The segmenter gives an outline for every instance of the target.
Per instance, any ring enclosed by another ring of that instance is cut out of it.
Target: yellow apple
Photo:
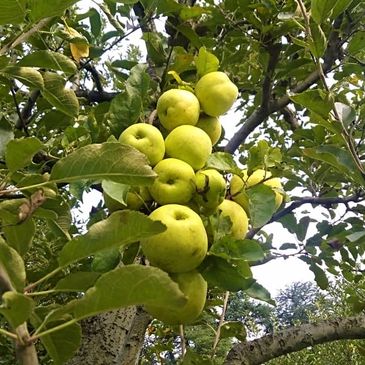
[[[233,201],[226,199],[218,206],[218,210],[221,211],[221,216],[230,218],[232,225],[231,230],[232,236],[236,239],[244,239],[247,233],[248,229],[248,218],[246,213],[244,209],[240,205]]]
[[[192,92],[181,89],[170,89],[162,94],[158,100],[157,105],[157,113],[162,126],[168,130],[172,130],[178,126],[183,125],[195,125],[198,121],[200,113],[200,105],[198,100]]]
[[[184,204],[190,201],[195,191],[195,173],[191,166],[187,163],[181,160],[173,158],[168,158],[161,161],[154,167],[154,171],[157,173],[157,177],[149,188],[150,193],[154,200],[161,205],[175,203],[180,204]]]
[[[148,305],[144,307],[153,317],[158,319],[167,324],[174,325],[190,323],[197,319],[203,310],[206,301],[207,289],[207,284],[201,274],[194,270],[193,271],[176,274],[171,274],[171,279],[178,283],[181,291],[185,294],[187,301],[185,305],[177,308],[167,310],[163,307]]]
[[[238,94],[238,89],[225,73],[216,71],[204,75],[197,83],[195,89],[195,93],[205,114],[217,117],[225,113],[230,109],[237,98]]]
[[[203,260],[206,255],[208,243],[207,236],[203,223],[199,215],[189,208],[185,206],[176,204],[168,204],[160,207],[153,211],[149,216],[153,221],[161,221],[167,228],[164,232],[142,240],[141,247],[143,252],[152,265],[160,268],[165,271],[172,273],[186,272],[195,269]]]
[[[201,129],[197,127],[189,125],[182,125],[171,131],[165,140],[165,147],[167,156],[182,160],[188,163],[195,170],[201,169],[205,164],[212,151],[212,144],[208,135]]]
[[[205,115],[202,115],[199,119],[197,125],[196,123],[196,127],[200,128],[206,132],[210,138],[213,146],[219,141],[222,131],[222,127],[220,122],[218,118]]]
[[[119,138],[119,142],[129,145],[133,146],[141,152],[145,154],[149,160],[151,166],[155,166],[159,161],[163,159],[165,152],[165,146],[163,137],[161,133],[157,128],[152,125],[144,123],[137,123],[129,127],[122,132]]]

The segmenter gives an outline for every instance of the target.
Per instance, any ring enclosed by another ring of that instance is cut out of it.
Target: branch
[[[267,335],[252,341],[240,343],[234,346],[229,352],[223,365],[257,365],[262,364],[274,358],[290,353],[299,351],[307,347],[338,340],[353,339],[365,339],[365,313],[357,316],[353,317],[321,321],[317,323],[304,324],[296,327],[292,327],[272,334]]]
[[[107,92],[103,91],[101,92],[93,90],[92,91],[86,90],[76,90],[75,93],[77,97],[81,97],[87,99],[89,103],[94,103],[94,102],[98,103],[106,101],[110,101],[116,96],[120,93],[118,92]]]

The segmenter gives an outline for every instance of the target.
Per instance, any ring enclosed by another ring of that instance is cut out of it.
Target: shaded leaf
[[[103,192],[105,192],[108,196],[117,201],[125,206],[127,206],[126,197],[127,199],[127,194],[130,189],[129,185],[117,183],[109,180],[103,180],[102,183]]]
[[[320,24],[326,20],[330,15],[333,8],[335,4],[335,0],[311,0],[311,14],[312,18],[316,21],[316,23]]]
[[[3,231],[6,239],[9,245],[15,249],[22,257],[27,253],[31,246],[35,232],[35,224],[32,218],[26,220],[19,224],[13,225],[7,225],[3,226]]]
[[[100,252],[95,255],[91,264],[91,267],[93,271],[100,273],[104,273],[109,271],[115,268],[120,262],[121,256],[120,252],[118,248],[112,248],[112,249],[105,251]],[[124,258],[124,254],[123,252],[123,256]]]
[[[70,182],[87,179],[90,180],[109,180],[120,183],[124,183],[134,185],[142,185],[151,184],[156,176],[156,174],[148,164],[146,156],[131,146],[124,145],[117,142],[111,143],[107,142],[102,144],[92,144],[81,148],[62,159],[57,162],[54,166],[51,173],[50,180]]]
[[[247,332],[245,327],[243,323],[238,321],[227,321],[229,322],[224,322],[220,330],[220,339],[226,338],[230,338],[234,337],[238,339],[240,341],[245,341],[247,337]]]
[[[205,47],[202,47],[199,49],[199,53],[195,60],[195,64],[197,69],[198,75],[201,77],[206,74],[212,72],[217,71],[219,67],[219,61],[217,57],[213,54],[207,51]]]
[[[15,78],[16,79],[25,85],[33,88],[43,90],[44,86],[44,81],[40,72],[30,67],[9,66],[4,69],[0,70],[0,75],[1,75],[11,80]]]
[[[358,33],[357,31],[351,39],[347,48],[347,50],[351,55],[355,55],[359,52],[364,50],[365,35],[365,31],[359,31]]]
[[[126,210],[114,212],[106,219],[96,223],[90,227],[89,231],[85,234],[74,238],[65,245],[59,255],[59,262],[60,266],[65,266],[71,263],[104,250],[115,247],[119,247],[162,232],[167,228],[160,222],[152,220],[140,212]]]
[[[35,21],[47,17],[62,16],[65,10],[77,2],[79,0],[51,0],[53,1],[45,0],[29,0],[30,17]]]
[[[339,117],[343,124],[348,127],[355,119],[356,118],[356,114],[355,110],[351,107],[345,104],[338,102],[337,102],[333,104]]]
[[[8,292],[3,293],[1,298],[3,303],[0,306],[0,313],[4,315],[7,319],[13,329],[14,329],[23,323],[27,321],[31,314],[35,305],[34,301],[31,298],[19,293],[11,291],[6,291]]]
[[[10,124],[5,118],[1,118],[3,119],[0,119],[0,157],[3,157],[5,154],[6,146],[10,140],[14,139],[14,133]]]
[[[245,293],[249,296],[255,299],[261,300],[273,305],[275,305],[275,301],[272,299],[269,291],[257,282],[254,282],[249,288],[245,290]]]
[[[329,282],[327,277],[323,269],[322,269],[317,265],[313,263],[312,263],[309,268],[314,274],[316,283],[317,283],[319,287],[323,290],[327,289]]]
[[[240,170],[237,166],[232,155],[232,154],[224,152],[213,152],[215,153],[211,153],[206,164],[206,168],[213,168],[220,171],[236,173],[240,173]]]
[[[26,0],[0,0],[0,25],[11,24],[18,24],[23,22],[26,12]]]
[[[351,242],[355,242],[364,237],[365,235],[365,231],[357,231],[359,232],[355,232],[348,235],[345,237]]]

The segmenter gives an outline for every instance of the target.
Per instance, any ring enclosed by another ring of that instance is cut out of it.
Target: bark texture
[[[365,313],[354,317],[345,318],[339,319],[322,321],[317,323],[306,324],[296,327],[289,328],[272,334],[267,335],[255,340],[238,344],[233,347],[228,354],[226,359],[223,365],[258,365],[285,354],[299,351],[307,347],[338,340],[349,339],[365,339]]]

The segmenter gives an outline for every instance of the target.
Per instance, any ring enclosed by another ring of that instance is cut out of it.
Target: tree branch
[[[289,353],[296,352],[310,346],[338,340],[351,339],[365,339],[365,313],[355,317],[327,320],[321,321],[317,323],[304,324],[299,326],[293,327],[267,335],[252,341],[239,343],[230,350],[223,365],[257,365],[262,364],[272,359]]]

